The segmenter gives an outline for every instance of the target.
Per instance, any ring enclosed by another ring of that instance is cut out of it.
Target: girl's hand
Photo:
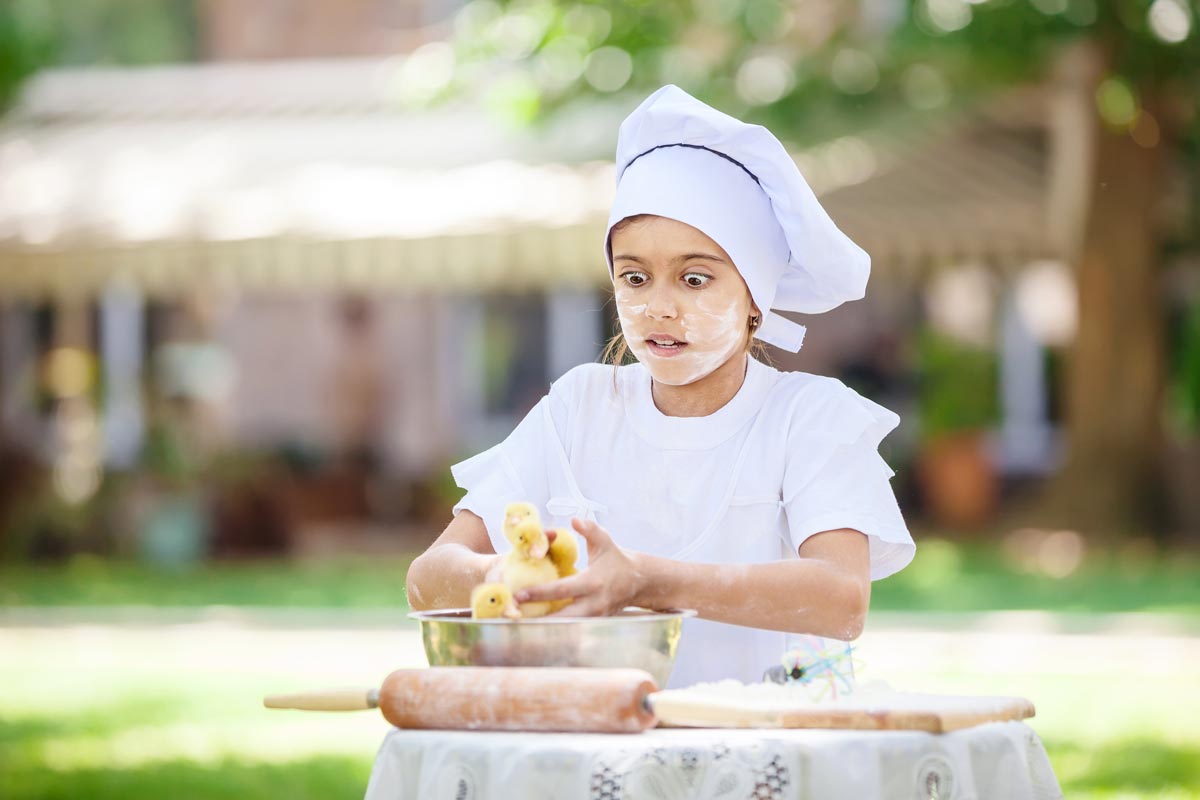
[[[571,525],[587,541],[588,567],[583,571],[567,578],[522,590],[515,595],[517,603],[573,598],[575,602],[550,616],[605,616],[613,614],[636,602],[644,587],[644,580],[636,561],[636,554],[627,553],[617,546],[606,531],[596,523],[573,518]]]
[[[497,554],[491,557],[491,562],[485,573],[483,583],[499,583],[503,582],[503,576],[504,556],[501,554]]]

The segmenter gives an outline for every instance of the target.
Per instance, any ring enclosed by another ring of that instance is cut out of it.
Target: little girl
[[[864,295],[869,257],[834,226],[780,142],[768,130],[726,116],[671,85],[648,97],[620,126],[617,150],[617,188],[604,245],[622,332],[608,349],[615,365],[631,350],[638,362],[625,366],[581,365],[563,375],[504,442],[451,468],[465,494],[444,533],[412,565],[406,580],[413,609],[466,607],[472,587],[495,574],[508,544],[500,528],[506,503],[524,499],[540,507],[546,527],[573,527],[587,543],[586,569],[571,577],[518,593],[517,602],[575,598],[560,616],[609,615],[627,606],[696,609],[699,618],[686,620],[670,686],[729,678],[756,682],[785,652],[785,631],[852,640],[860,634],[869,605],[870,583],[906,567],[916,551],[889,484],[892,472],[876,451],[881,439],[899,423],[897,416],[832,379],[803,373],[781,373],[753,357],[760,340],[794,352],[801,346],[804,329],[771,309],[818,313]]]

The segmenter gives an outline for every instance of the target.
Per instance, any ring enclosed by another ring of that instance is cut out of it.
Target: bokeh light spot
[[[629,53],[619,47],[607,46],[594,51],[588,58],[584,74],[588,83],[599,92],[615,92],[624,87],[632,75],[633,61]]]
[[[773,55],[761,55],[748,59],[738,70],[736,81],[737,92],[742,99],[753,105],[766,105],[777,101],[790,91],[794,84],[794,74],[790,65],[783,58]]]
[[[1138,110],[1138,105],[1136,97],[1132,89],[1126,81],[1117,77],[1110,77],[1102,82],[1096,92],[1096,104],[1101,117],[1111,126],[1115,128],[1128,128],[1135,120]]]
[[[1177,44],[1184,41],[1189,36],[1192,24],[1191,13],[1186,5],[1180,0],[1155,0],[1149,8],[1147,19],[1151,30],[1159,39],[1170,44]]]
[[[831,65],[831,79],[840,91],[854,95],[867,93],[877,86],[880,75],[875,61],[868,53],[846,47],[836,54]]]

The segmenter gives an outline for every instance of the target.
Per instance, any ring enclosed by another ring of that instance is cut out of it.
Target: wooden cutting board
[[[661,725],[669,727],[768,728],[823,728],[869,730],[916,730],[939,733],[957,730],[988,722],[1018,720],[1034,716],[1036,710],[1030,701],[1021,697],[924,694],[893,691],[850,696],[821,703],[768,701],[764,698],[713,695],[686,689],[658,691],[650,696],[650,704]]]

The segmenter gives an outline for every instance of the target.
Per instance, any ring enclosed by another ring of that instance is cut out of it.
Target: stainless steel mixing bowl
[[[440,610],[413,612],[408,615],[419,621],[424,646],[430,666],[527,666],[626,667],[643,669],[651,674],[660,687],[665,687],[673,666],[684,618],[696,615],[693,610],[650,611],[628,607],[619,614],[607,617],[561,617],[514,620],[502,619],[472,619],[469,609]]]

